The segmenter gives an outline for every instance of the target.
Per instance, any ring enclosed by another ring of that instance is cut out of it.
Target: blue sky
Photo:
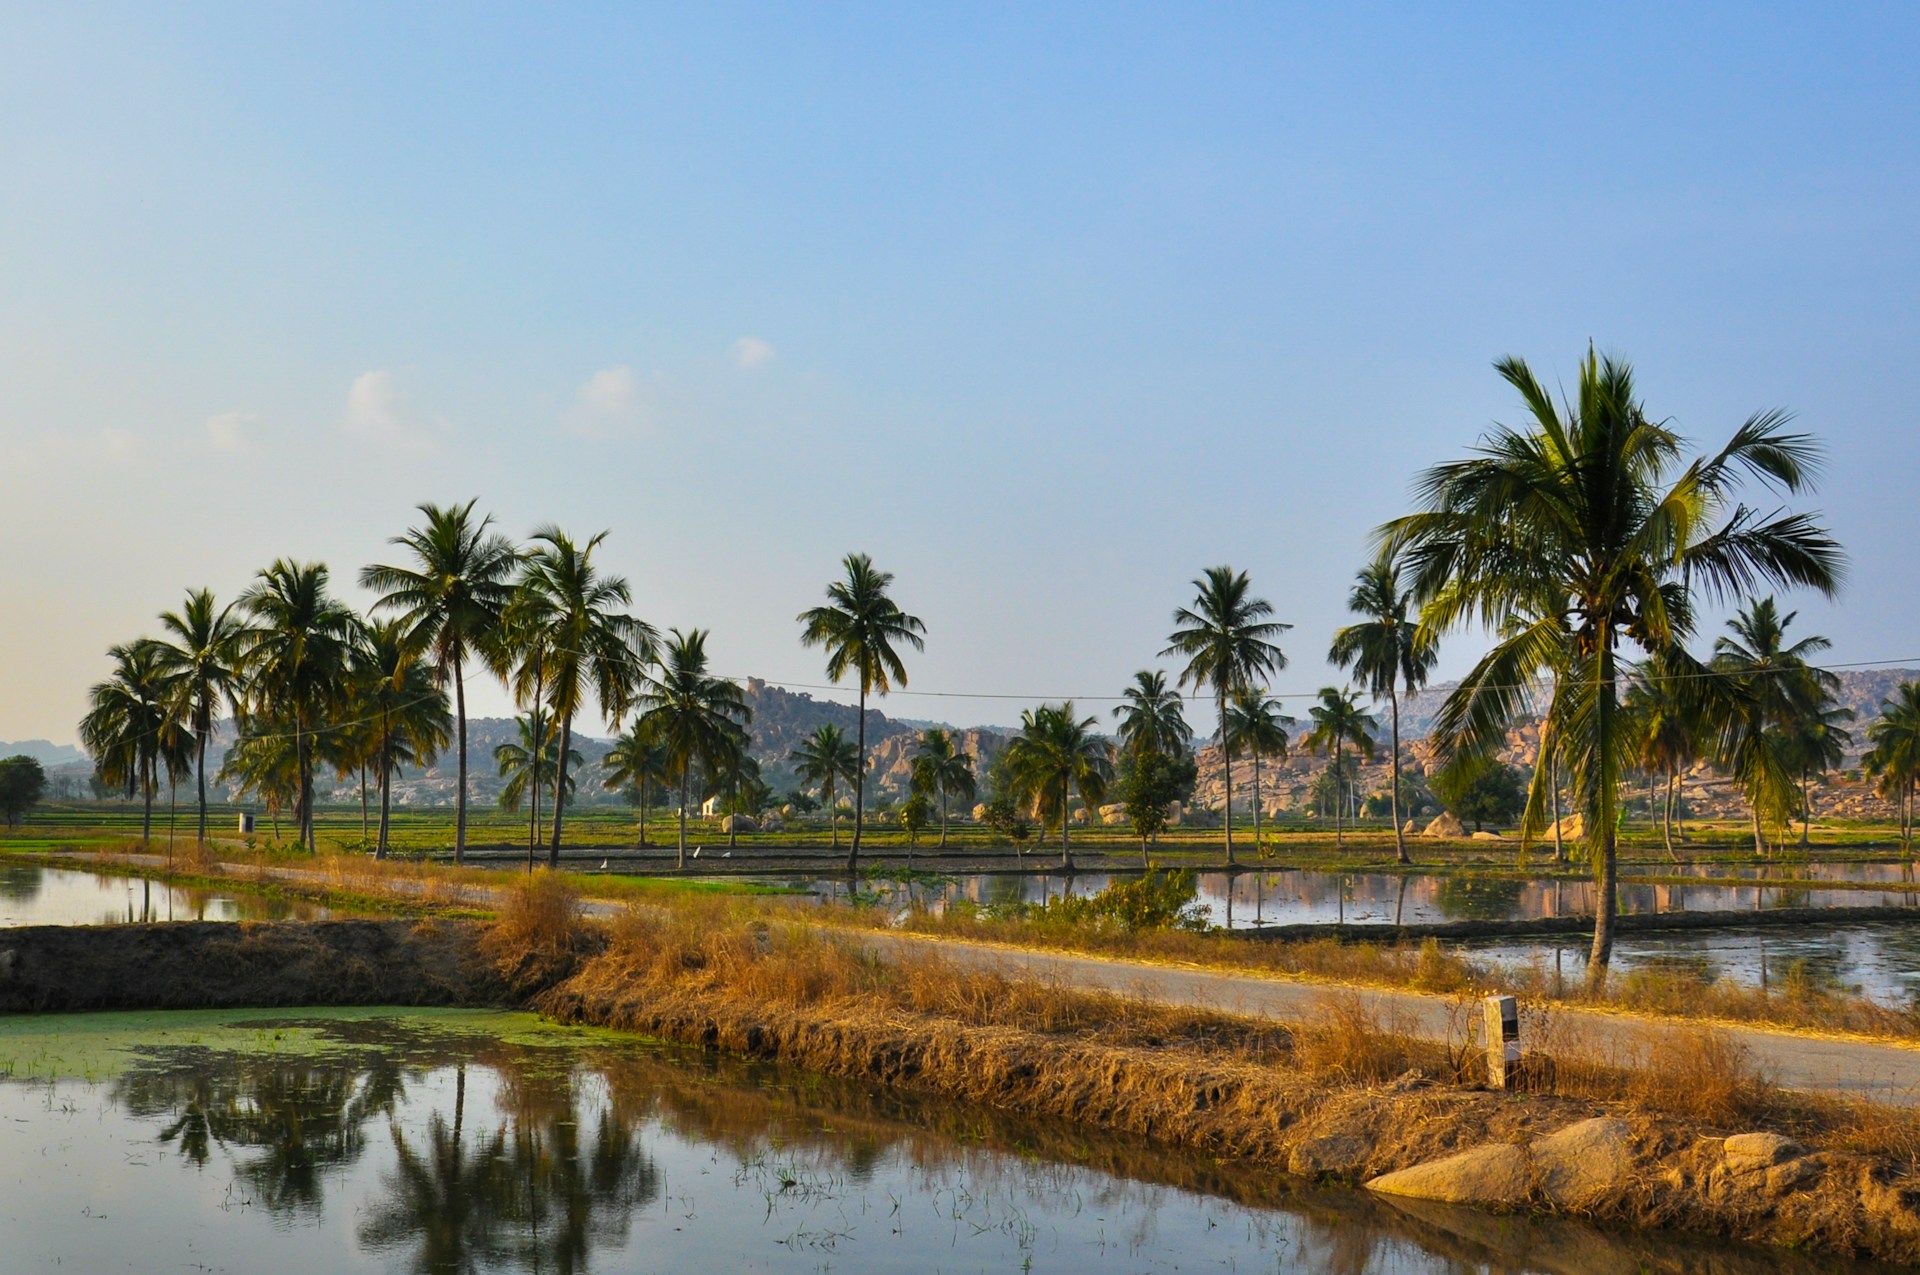
[[[1512,8],[1204,6],[383,7],[14,5],[0,55],[0,535],[8,547],[0,631],[0,737],[67,740],[109,643],[139,634],[190,585],[232,594],[275,555],[329,561],[344,589],[420,501],[478,497],[517,535],[548,519],[584,533],[610,528],[606,565],[630,576],[646,619],[707,628],[726,672],[822,682],[793,624],[849,549],[871,552],[931,631],[912,689],[1109,696],[1154,656],[1200,568],[1230,561],[1295,625],[1280,691],[1312,691],[1371,526],[1403,510],[1410,478],[1516,412],[1488,365],[1509,352],[1568,378],[1589,339],[1636,362],[1648,406],[1706,445],[1758,408],[1787,406],[1832,449],[1820,506],[1854,557],[1842,603],[1803,602],[1801,624],[1833,636],[1837,661],[1920,657],[1914,593],[1920,102],[1920,11],[1901,6]],[[1018,701],[895,699],[888,711],[967,722],[1012,720]],[[1452,642],[1442,672],[1458,672],[1479,649],[1470,635]]]

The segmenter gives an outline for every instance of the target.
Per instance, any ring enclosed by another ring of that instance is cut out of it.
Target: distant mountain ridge
[[[74,745],[58,745],[44,739],[33,739],[13,742],[0,742],[0,757],[23,756],[32,757],[44,766],[63,766],[84,763],[88,760],[85,754]]]

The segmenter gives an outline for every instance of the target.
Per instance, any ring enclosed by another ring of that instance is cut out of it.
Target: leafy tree
[[[1023,856],[1025,843],[1031,837],[1031,826],[1019,802],[1011,794],[1003,793],[989,798],[984,804],[983,822],[993,831],[1005,837],[1015,845],[1017,852]]]
[[[1171,757],[1185,753],[1191,747],[1192,731],[1184,717],[1182,696],[1167,686],[1165,673],[1158,670],[1139,670],[1134,676],[1134,683],[1123,691],[1123,703],[1112,711],[1119,722],[1118,734],[1122,749],[1130,751],[1155,751]]]
[[[1093,717],[1078,718],[1071,700],[1057,706],[1047,705],[1023,713],[1021,733],[1005,749],[1016,794],[1049,823],[1058,818],[1062,836],[1062,865],[1072,868],[1069,831],[1072,798],[1076,790],[1086,808],[1092,810],[1100,801],[1114,772],[1108,743],[1092,732],[1098,720]]]
[[[1622,707],[1626,721],[1631,724],[1632,756],[1634,763],[1650,774],[1665,775],[1666,787],[1662,818],[1665,844],[1670,857],[1674,857],[1673,824],[1676,791],[1681,773],[1696,763],[1706,729],[1702,680],[1693,674],[1696,668],[1690,661],[1678,662],[1666,651],[1656,651],[1640,664]]]
[[[1281,712],[1279,703],[1253,687],[1243,686],[1233,692],[1225,721],[1226,737],[1231,744],[1249,754],[1252,759],[1254,831],[1256,848],[1260,842],[1261,798],[1261,760],[1263,755],[1279,759],[1286,758],[1289,740],[1286,728],[1295,724],[1295,720]]]
[[[1397,862],[1410,863],[1399,806],[1401,759],[1398,692],[1415,693],[1425,685],[1439,654],[1436,636],[1409,618],[1411,591],[1400,588],[1398,568],[1385,558],[1361,570],[1349,597],[1348,610],[1365,618],[1336,632],[1328,657],[1338,667],[1351,669],[1355,683],[1366,688],[1375,699],[1388,698],[1391,712],[1391,817],[1394,824]]]
[[[849,873],[857,870],[864,818],[864,779],[868,764],[865,741],[867,699],[870,693],[888,694],[893,684],[907,685],[907,672],[896,646],[910,646],[917,651],[924,650],[924,623],[905,612],[887,595],[893,574],[875,569],[868,555],[855,553],[843,558],[844,578],[827,585],[828,604],[800,613],[803,646],[823,646],[827,654],[827,675],[836,683],[851,672],[857,679],[859,690],[856,752],[854,828],[848,863]]]
[[[1250,577],[1225,565],[1209,568],[1193,582],[1197,592],[1193,605],[1175,611],[1174,628],[1162,656],[1184,656],[1187,660],[1180,684],[1211,688],[1217,700],[1219,732],[1225,766],[1225,841],[1228,864],[1235,863],[1232,833],[1232,748],[1227,733],[1228,701],[1233,691],[1287,665],[1286,658],[1274,641],[1292,626],[1268,619],[1274,609],[1268,601],[1250,596]]]
[[[410,644],[427,652],[436,685],[453,682],[457,745],[455,860],[464,863],[469,792],[469,762],[464,670],[470,656],[495,656],[502,614],[512,596],[520,554],[505,537],[490,532],[491,516],[475,516],[476,499],[461,505],[419,505],[425,523],[388,542],[411,552],[412,566],[369,565],[360,573],[360,585],[381,594],[373,609],[395,613],[406,627]]]
[[[1354,693],[1327,686],[1319,691],[1319,700],[1309,711],[1313,726],[1305,741],[1309,750],[1329,757],[1333,774],[1343,775],[1341,764],[1344,746],[1350,742],[1366,760],[1372,761],[1375,749],[1373,733],[1379,726],[1374,719],[1360,710]],[[1344,816],[1347,803],[1343,794],[1335,806],[1337,846],[1344,846]]]
[[[354,657],[354,716],[364,724],[366,764],[371,765],[378,781],[380,813],[375,845],[375,858],[385,858],[389,849],[392,776],[407,765],[432,766],[451,742],[453,722],[444,690],[435,683],[431,670],[422,662],[405,622],[394,618],[363,625]]]
[[[1716,639],[1712,664],[1719,730],[1718,761],[1740,784],[1749,803],[1756,854],[1767,853],[1762,817],[1784,826],[1795,811],[1799,797],[1800,761],[1812,758],[1796,748],[1796,732],[1827,709],[1838,677],[1810,665],[1808,657],[1831,647],[1828,639],[1815,635],[1787,645],[1786,632],[1797,613],[1780,614],[1773,597],[1756,600],[1729,621],[1730,634]]]
[[[912,786],[916,792],[939,798],[940,848],[946,847],[948,834],[949,800],[971,801],[976,796],[977,786],[972,757],[957,747],[950,732],[938,727],[925,730],[917,747],[911,774]]]
[[[737,683],[709,674],[705,630],[693,629],[683,633],[675,628],[663,651],[658,673],[650,678],[638,697],[641,730],[664,750],[667,763],[679,786],[678,867],[686,867],[686,828],[692,776],[695,769],[718,770],[731,753],[744,750],[751,712]]]
[[[1469,755],[1431,776],[1430,785],[1436,797],[1447,810],[1477,831],[1487,824],[1504,827],[1521,816],[1527,804],[1527,787],[1522,773],[1492,757]]]
[[[801,783],[821,789],[821,804],[829,810],[832,847],[838,849],[837,833],[839,810],[835,797],[838,783],[843,780],[850,785],[858,782],[861,755],[839,727],[825,722],[789,754],[789,761],[795,764]]]
[[[656,786],[663,789],[672,780],[672,771],[666,749],[643,728],[637,725],[620,736],[603,760],[604,786],[610,790],[627,792],[640,808],[638,845],[642,850],[647,847],[646,832],[651,790]]]
[[[517,813],[525,803],[529,808],[529,863],[540,840],[540,801],[543,796],[551,797],[562,774],[559,733],[548,713],[537,707],[515,718],[518,739],[497,745],[493,751],[498,776],[505,781],[497,801],[508,813]],[[579,750],[571,750],[568,770],[585,762]],[[565,779],[569,796],[577,791],[577,778],[569,773]]]
[[[1178,755],[1142,748],[1122,750],[1115,782],[1109,794],[1122,805],[1135,834],[1140,838],[1143,866],[1147,863],[1149,846],[1167,826],[1172,803],[1190,801],[1199,775],[1192,755],[1182,750]]]
[[[546,650],[541,672],[546,702],[559,726],[558,771],[548,866],[558,868],[567,796],[573,721],[591,692],[605,719],[616,724],[632,706],[655,654],[657,635],[650,625],[624,612],[633,599],[626,579],[600,571],[592,557],[609,533],[603,531],[581,544],[557,527],[544,524],[532,536],[533,546],[524,556],[519,592],[512,605],[523,610],[525,629]]]
[[[37,759],[23,754],[0,759],[0,815],[4,817],[9,828],[18,827],[28,811],[42,800],[47,785],[44,769]]]
[[[923,792],[914,791],[902,805],[899,812],[902,828],[908,835],[910,847],[917,844],[917,836],[930,822],[933,812],[932,800]]]
[[[1915,791],[1920,784],[1920,682],[1903,682],[1893,697],[1882,701],[1880,718],[1867,727],[1866,734],[1871,747],[1862,759],[1864,772],[1879,779],[1882,794],[1899,802],[1901,813],[1901,838],[1904,852],[1910,856],[1913,851]]]
[[[1595,937],[1587,974],[1591,988],[1602,987],[1610,961],[1616,904],[1615,809],[1631,742],[1621,727],[1619,649],[1624,639],[1649,652],[1678,647],[1691,629],[1695,591],[1717,598],[1748,593],[1763,580],[1835,591],[1843,568],[1839,546],[1809,515],[1783,512],[1766,515],[1733,499],[1747,475],[1789,494],[1806,489],[1818,453],[1810,438],[1785,433],[1779,412],[1753,416],[1718,453],[1683,461],[1684,440],[1668,426],[1649,419],[1638,400],[1630,367],[1588,352],[1573,400],[1562,410],[1520,359],[1501,360],[1498,373],[1521,395],[1532,420],[1523,428],[1496,427],[1469,459],[1438,465],[1418,480],[1422,509],[1380,528],[1381,548],[1408,569],[1424,626],[1436,634],[1469,622],[1489,627],[1501,637],[1444,703],[1433,737],[1442,755],[1495,753],[1536,676],[1558,674],[1546,717],[1547,746],[1535,771],[1523,835],[1536,835],[1546,822],[1548,771],[1555,758],[1565,763],[1598,881]]]
[[[1800,842],[1803,849],[1809,844],[1812,808],[1811,777],[1815,774],[1823,774],[1843,764],[1846,749],[1854,743],[1853,733],[1843,725],[1854,720],[1856,714],[1850,709],[1833,705],[1830,692],[1822,690],[1819,699],[1807,707],[1789,726],[1789,758],[1798,768],[1800,782],[1802,823]]]
[[[89,710],[78,727],[81,743],[94,761],[97,775],[111,788],[123,790],[129,799],[138,794],[143,800],[142,842],[150,841],[152,804],[167,737],[175,720],[170,711],[171,690],[165,678],[156,644],[143,640],[109,649],[115,667],[108,679],[93,686],[89,693]]]
[[[178,702],[172,712],[185,719],[192,733],[197,787],[197,840],[204,845],[207,835],[207,752],[214,728],[215,714],[222,705],[237,717],[242,706],[237,652],[245,619],[235,614],[235,603],[219,608],[211,591],[204,589],[189,593],[181,610],[164,612],[160,618],[163,629],[172,637],[160,641],[154,649],[159,669]]]

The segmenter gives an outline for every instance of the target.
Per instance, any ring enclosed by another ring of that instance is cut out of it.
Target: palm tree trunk
[[[367,767],[364,759],[360,766],[360,794],[362,810],[362,838],[363,848],[370,838],[369,811],[367,777]]]
[[[387,750],[383,748],[380,769],[380,816],[375,854],[376,859],[385,859],[388,851],[390,824],[390,805],[391,765],[387,757]]]
[[[941,810],[941,830],[939,844],[939,849],[943,849],[947,846],[948,828],[948,794],[943,786],[940,790]]]
[[[679,798],[678,839],[678,868],[684,869],[686,865],[686,840],[687,812],[691,763],[690,759],[682,768]]]
[[[144,769],[142,780],[143,804],[143,820],[142,843],[144,849],[151,841],[151,824],[155,782],[153,762],[149,761]]]
[[[1566,863],[1566,857],[1562,826],[1562,810],[1560,798],[1559,765],[1559,754],[1557,746],[1549,753],[1550,783],[1552,790],[1553,831],[1555,851],[1553,860],[1557,865]],[[1543,747],[1546,738],[1543,733]]]
[[[1809,769],[1803,765],[1802,772],[1803,819],[1800,841],[1800,846],[1803,850],[1808,848],[1810,836],[1811,806]]]
[[[1225,766],[1224,773],[1225,807],[1225,849],[1227,865],[1232,866],[1235,861],[1232,818],[1232,766],[1231,751],[1227,727],[1227,691],[1223,682],[1219,690],[1218,700],[1219,734]]]
[[[1750,799],[1752,830],[1756,855],[1764,857],[1768,853],[1763,831],[1758,801]]]
[[[204,846],[207,839],[207,804],[206,779],[207,737],[209,733],[209,725],[204,721],[199,723],[196,774],[197,784],[198,823],[197,842]]]
[[[1255,837],[1255,846],[1256,858],[1261,852],[1261,781],[1260,752],[1256,746],[1251,751],[1253,779],[1253,825]]]
[[[640,812],[638,847],[643,850],[647,847],[647,820],[649,811],[650,785],[649,780],[643,776],[640,782]]]
[[[1670,767],[1664,806],[1663,822],[1665,846],[1670,858],[1677,862],[1677,855],[1674,848],[1673,837],[1673,818],[1677,777],[1677,770]]]
[[[1070,848],[1069,832],[1071,797],[1071,789],[1069,785],[1063,785],[1061,817],[1062,821],[1062,867],[1070,872],[1073,867]]]
[[[857,873],[857,869],[863,831],[864,811],[864,780],[867,759],[865,745],[865,706],[868,687],[867,680],[863,674],[860,688],[857,730],[856,813],[850,852],[847,866],[850,874]]]
[[[557,869],[559,865],[561,841],[563,828],[572,714],[568,713],[562,719],[559,753],[556,774],[556,798],[554,806],[553,832],[548,861],[550,868]]]
[[[823,786],[823,796],[830,813],[830,826],[831,848],[837,851],[838,847],[837,826],[837,805],[834,799],[833,785],[829,782]]]
[[[311,736],[296,725],[296,749],[299,790],[297,800],[297,833],[302,845],[310,854],[316,850],[313,841],[313,800]]]
[[[1597,994],[1604,988],[1610,962],[1617,909],[1617,878],[1615,829],[1609,806],[1617,799],[1613,777],[1607,760],[1614,755],[1616,700],[1613,636],[1610,618],[1603,616],[1597,627],[1600,637],[1597,667],[1597,705],[1594,755],[1598,758],[1599,774],[1591,780],[1585,795],[1586,817],[1583,822],[1597,881],[1595,929],[1586,978],[1588,993]]]
[[[1398,800],[1401,784],[1400,729],[1397,689],[1390,681],[1389,692],[1391,712],[1392,755],[1391,776],[1391,814],[1395,829],[1397,862],[1404,865],[1411,862],[1406,846],[1404,829]]]
[[[1336,809],[1336,847],[1338,851],[1344,848],[1343,823],[1345,804],[1345,795],[1343,791],[1342,757],[1342,738],[1337,732],[1334,737],[1335,747],[1333,762],[1333,785]]]
[[[454,676],[456,688],[457,744],[457,773],[455,858],[456,864],[464,864],[466,840],[468,788],[468,734],[464,687],[463,661],[457,653],[454,662]]]

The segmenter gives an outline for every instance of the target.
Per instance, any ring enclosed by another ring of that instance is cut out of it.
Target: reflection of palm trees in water
[[[323,1175],[329,1169],[354,1163],[365,1149],[364,1125],[378,1114],[390,1112],[403,1093],[402,1073],[389,1062],[355,1069],[317,1061],[247,1061],[236,1067],[218,1067],[205,1052],[194,1050],[162,1069],[135,1071],[116,1085],[115,1096],[131,1115],[167,1118],[157,1140],[176,1147],[188,1162],[205,1167],[216,1148],[236,1150],[235,1174],[262,1207],[277,1215],[315,1214],[321,1205]]]
[[[397,1167],[387,1181],[389,1196],[360,1226],[360,1241],[377,1250],[412,1246],[410,1269],[426,1272],[470,1272],[497,1266],[564,1272],[585,1270],[594,1247],[624,1242],[632,1213],[660,1196],[660,1174],[639,1143],[632,1115],[616,1102],[605,1104],[591,1121],[592,1138],[582,1141],[583,1120],[573,1072],[526,1068],[505,1060],[489,1060],[500,1081],[501,1122],[475,1136],[465,1132],[466,1069],[457,1068],[453,1122],[436,1112],[429,1120],[424,1143],[416,1148],[396,1121],[391,1127]]]

